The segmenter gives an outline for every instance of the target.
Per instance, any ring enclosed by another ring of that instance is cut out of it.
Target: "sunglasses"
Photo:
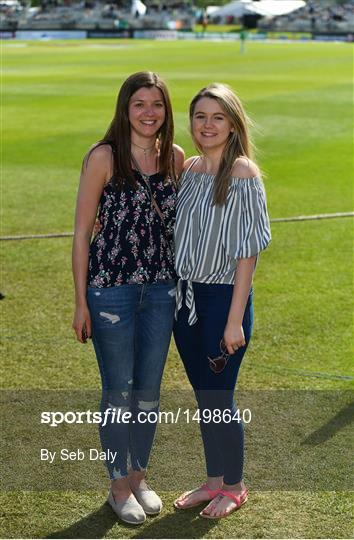
[[[223,339],[220,342],[220,350],[221,354],[218,356],[214,358],[208,357],[209,365],[210,369],[215,373],[218,374],[222,372],[225,368],[229,359],[230,355],[227,350],[224,342]]]

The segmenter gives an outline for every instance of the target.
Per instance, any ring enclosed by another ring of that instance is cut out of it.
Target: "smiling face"
[[[234,131],[234,127],[229,118],[216,99],[207,97],[203,97],[197,101],[194,110],[191,125],[193,137],[198,147],[203,150],[220,148],[224,147],[229,137],[230,133]]]
[[[165,120],[165,106],[162,92],[156,87],[142,87],[133,94],[129,101],[129,108],[128,113],[131,130],[132,139],[140,140],[146,138],[151,138],[157,135]]]

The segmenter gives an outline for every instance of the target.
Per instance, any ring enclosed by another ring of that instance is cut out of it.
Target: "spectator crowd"
[[[40,0],[37,7],[29,7],[29,3],[24,0],[0,0],[1,24],[0,28],[4,30],[29,29],[124,29],[128,28],[135,29],[147,28],[152,29],[179,29],[190,30],[197,21],[197,9],[185,2],[178,2],[174,0],[165,0],[161,2],[150,0],[145,0],[146,12],[142,14],[134,10],[134,2],[126,0],[112,0],[108,2],[97,0]],[[264,17],[259,19],[258,28],[262,30],[298,32],[333,32],[354,33],[354,0],[339,2],[335,0],[308,0],[305,6],[289,14],[270,18]],[[242,23],[242,20],[235,20],[231,18],[228,23]]]

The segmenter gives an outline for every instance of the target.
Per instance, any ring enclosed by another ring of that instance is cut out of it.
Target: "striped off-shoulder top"
[[[233,284],[238,259],[251,257],[256,255],[267,247],[271,239],[270,227],[263,182],[259,177],[243,178],[233,177],[229,186],[226,203],[221,207],[213,205],[214,175],[187,170],[181,177],[181,185],[177,202],[177,214],[175,228],[175,265],[178,278],[176,301],[176,316],[183,303],[182,281],[187,281],[185,302],[190,311],[188,321],[191,326],[197,321],[194,300],[192,282]]]

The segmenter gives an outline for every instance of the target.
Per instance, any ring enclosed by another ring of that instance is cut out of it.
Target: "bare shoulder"
[[[199,158],[199,156],[193,156],[189,158],[184,162],[184,168],[183,166],[184,171],[188,169],[192,164],[194,162],[198,160]],[[195,167],[193,167],[193,170],[195,170]]]
[[[184,162],[185,156],[184,150],[179,146],[175,144],[173,144],[173,150],[175,162],[176,172],[179,176],[180,175],[183,169]]]
[[[112,177],[112,165],[113,159],[111,146],[108,144],[101,144],[97,143],[93,144],[83,159],[82,174],[85,176],[89,175],[97,178],[101,182],[105,183]]]
[[[109,144],[104,144],[102,145],[97,143],[92,145],[84,158],[81,173],[81,180],[84,185],[103,185],[109,181],[112,175],[112,150]]]
[[[250,178],[257,176],[260,176],[260,171],[257,165],[253,161],[246,157],[241,157],[237,158],[234,164],[232,171],[232,176],[245,179]]]
[[[112,147],[108,144],[102,144],[96,143],[91,146],[84,160],[87,167],[90,161],[94,166],[99,166],[100,164],[103,166],[111,164],[112,156]]]

